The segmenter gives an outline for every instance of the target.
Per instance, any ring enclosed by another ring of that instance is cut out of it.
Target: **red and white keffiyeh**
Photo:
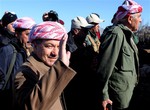
[[[16,30],[16,28],[26,29],[30,29],[36,24],[34,20],[32,18],[28,17],[21,17],[23,18],[19,18],[16,20],[15,21],[13,24],[13,26]]]
[[[29,36],[29,41],[31,42],[36,39],[48,39],[61,40],[62,37],[66,34],[67,34],[67,32],[64,27],[64,25],[63,27],[60,23],[52,21],[46,21],[44,22],[43,22],[34,26],[31,30]]]
[[[141,5],[137,4],[135,1],[131,0],[125,0],[121,6],[119,6],[115,16],[116,21],[118,21],[126,17],[127,16],[129,16],[131,14],[142,12],[143,9]]]

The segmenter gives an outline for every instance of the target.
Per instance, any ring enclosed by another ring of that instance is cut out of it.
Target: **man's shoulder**
[[[0,47],[2,47],[8,45],[10,41],[10,39],[1,35],[0,36]]]
[[[108,38],[119,38],[119,39],[123,37],[116,37],[118,36],[122,36],[123,34],[124,33],[122,28],[118,25],[113,25],[106,27],[103,32],[100,40],[102,43],[103,41],[104,40]],[[109,37],[112,36],[114,37]]]
[[[123,32],[124,28],[122,26],[118,25],[112,25],[107,27],[106,27],[102,35],[102,36],[111,35],[123,35],[124,31]]]
[[[12,56],[13,53],[17,52],[14,46],[10,44],[0,47],[0,55],[3,56],[8,57]]]

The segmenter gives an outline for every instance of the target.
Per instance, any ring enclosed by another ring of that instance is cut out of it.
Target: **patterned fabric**
[[[13,23],[13,27],[16,28],[29,29],[30,29],[36,24],[34,20],[31,18],[27,17],[23,17],[18,19]]]
[[[130,15],[131,14],[142,12],[142,6],[136,3],[135,1],[131,0],[125,0],[121,6],[119,6],[115,16],[115,19],[118,21],[124,18],[125,17]]]
[[[67,32],[64,27],[64,26],[57,22],[50,21],[46,21],[44,22],[43,22],[34,26],[31,30],[30,34],[29,35],[29,41],[31,42],[36,39],[52,39],[59,40],[65,35],[63,34],[67,34]]]

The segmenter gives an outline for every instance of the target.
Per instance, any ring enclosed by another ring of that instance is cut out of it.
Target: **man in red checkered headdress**
[[[134,39],[136,37],[133,32],[137,31],[142,20],[141,17],[142,10],[142,6],[141,6],[134,1],[132,0],[125,0],[121,6],[119,6],[117,12],[116,12],[112,21],[113,25],[111,26],[106,27],[101,37],[101,42],[99,58],[99,63],[97,71],[99,85],[100,100],[101,100],[103,109],[106,110],[106,108],[108,104],[112,105],[113,110],[131,110],[129,106],[132,98],[134,89],[138,82],[139,71],[139,67],[138,50],[136,46]]]

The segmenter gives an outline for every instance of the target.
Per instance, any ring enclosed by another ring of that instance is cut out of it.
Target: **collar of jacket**
[[[128,35],[126,36],[132,37],[135,44],[137,44],[139,42],[138,37],[134,34],[135,33],[131,31],[128,27],[123,25],[124,24],[118,24],[118,26]]]
[[[43,75],[49,71],[50,67],[46,65],[38,58],[36,54],[32,52],[30,56],[31,57],[28,57],[27,61],[31,63],[34,67],[34,68],[40,72],[41,73],[43,73]]]
[[[134,36],[134,32],[132,31],[126,26],[122,24],[117,24],[116,26],[120,27],[124,32],[130,33],[131,36]]]
[[[1,35],[5,37],[9,37],[7,38],[11,39],[13,38],[16,37],[14,32],[12,32],[6,28],[2,28],[4,29],[1,29]]]
[[[111,32],[114,28],[115,28],[119,27],[124,33],[125,34],[127,39],[130,40],[128,39],[133,38],[134,40],[135,35],[128,27],[122,24],[115,24],[117,25],[113,25],[109,28],[108,29],[110,30],[107,30]]]

